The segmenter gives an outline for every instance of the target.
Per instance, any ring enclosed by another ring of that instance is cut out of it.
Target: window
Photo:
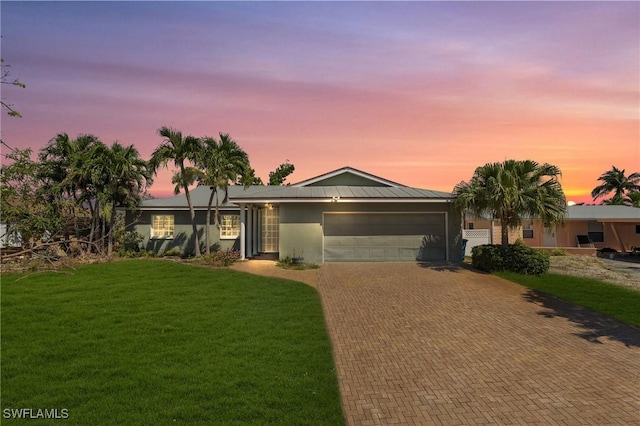
[[[588,221],[588,235],[591,241],[595,243],[600,242],[604,242],[604,228],[603,223],[596,221]]]
[[[636,234],[640,234],[640,225],[636,225]]]
[[[472,230],[474,229],[474,224],[473,222],[469,222],[468,225],[467,229]]]
[[[523,238],[526,239],[530,239],[534,238],[533,224],[534,223],[530,220],[523,222]]]
[[[238,215],[221,215],[220,220],[220,239],[233,239],[238,237],[240,233],[240,221]]]
[[[152,217],[151,238],[157,238],[159,239],[164,238],[169,239],[173,238],[174,234],[174,215],[154,215]]]

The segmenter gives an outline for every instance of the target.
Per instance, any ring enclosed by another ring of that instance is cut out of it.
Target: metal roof
[[[233,185],[229,187],[229,202],[222,207],[237,208],[237,203],[286,202],[358,201],[401,202],[447,201],[454,197],[451,193],[416,188],[404,187],[337,186],[315,187],[273,186],[260,186],[256,185],[247,187]],[[145,200],[141,204],[141,209],[188,209],[185,193],[171,197]],[[206,209],[212,189],[208,186],[199,186],[189,191],[195,209]],[[217,194],[219,201],[222,202],[224,195],[220,189]],[[214,200],[212,205],[216,205]]]
[[[180,193],[176,196],[145,200],[141,204],[141,209],[159,209],[161,208],[176,209],[188,208],[185,192]],[[199,209],[206,209],[208,205],[211,190],[209,186],[201,185],[189,191],[194,208]],[[268,186],[257,185],[246,187],[233,185],[228,187],[229,198],[239,193],[247,194],[267,190]],[[224,197],[224,191],[218,189],[217,197],[221,204]],[[239,206],[228,201],[223,207],[236,208]],[[214,198],[212,205],[217,204]]]
[[[337,186],[313,187],[275,186],[268,190],[255,192],[249,191],[232,196],[233,202],[268,202],[287,201],[291,202],[318,201],[357,201],[374,200],[383,202],[388,201],[403,201],[418,202],[428,200],[448,200],[453,198],[452,193],[407,187],[382,187],[360,186]]]
[[[621,221],[625,220],[636,221],[640,221],[640,208],[621,205],[575,205],[573,206],[568,206],[567,209],[566,220],[608,220]]]

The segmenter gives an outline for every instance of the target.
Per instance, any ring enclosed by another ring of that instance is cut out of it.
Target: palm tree
[[[455,186],[454,191],[455,196],[454,207],[461,212],[468,211],[479,216],[488,215],[500,221],[501,227],[501,242],[503,246],[508,246],[508,228],[514,229],[522,224],[523,219],[535,217],[541,219],[545,226],[550,226],[555,223],[562,222],[566,209],[566,200],[558,179],[561,173],[558,167],[546,163],[541,165],[534,161],[528,160],[521,161],[513,160],[507,160],[502,163],[489,163],[476,169],[473,176],[469,182],[462,182]]]
[[[199,257],[201,253],[199,240],[195,218],[195,211],[191,199],[189,189],[189,182],[187,181],[186,162],[194,162],[202,147],[201,140],[193,136],[189,136],[183,137],[180,131],[165,126],[157,130],[158,134],[164,138],[164,142],[153,151],[149,165],[155,174],[160,166],[166,167],[169,161],[173,161],[174,165],[178,170],[180,174],[182,182],[180,183],[184,189],[189,209],[195,244],[195,256]]]
[[[215,206],[214,225],[220,230],[219,213],[219,206],[228,202],[228,189],[230,182],[235,182],[249,167],[248,155],[229,135],[220,133],[218,142],[215,138],[209,137],[203,138],[204,147],[198,159],[198,164],[204,171],[199,184],[210,185],[211,191],[208,203],[206,219],[206,253],[210,255],[210,229],[212,204],[215,198]],[[218,195],[219,190],[224,191],[224,197],[221,204]]]
[[[101,161],[103,174],[106,183],[104,197],[109,206],[108,256],[112,255],[113,244],[116,216],[116,207],[135,208],[141,200],[141,195],[151,182],[151,176],[147,162],[142,159],[133,145],[125,147],[115,141],[111,147],[107,149]]]
[[[63,181],[72,191],[72,196],[81,207],[88,206],[91,219],[89,234],[89,241],[93,241],[101,225],[101,214],[106,204],[103,195],[107,181],[102,172],[102,162],[108,150],[107,146],[94,135],[81,135],[72,142],[72,151],[69,158],[70,163],[68,167],[67,176]],[[102,227],[103,231],[101,235],[103,250],[106,224],[102,219]]]
[[[171,183],[175,185],[174,190],[174,194],[177,195],[180,193],[185,183],[190,186],[200,181],[203,175],[202,171],[195,167],[185,167],[184,175],[180,172],[175,172],[172,177]]]
[[[612,169],[602,174],[597,180],[604,182],[596,187],[595,187],[591,193],[594,201],[599,198],[607,196],[609,193],[614,192],[613,197],[609,200],[609,204],[623,204],[625,192],[633,192],[640,191],[640,173],[636,172],[629,175],[630,176],[625,176],[625,169],[621,170],[612,165]]]
[[[80,236],[77,207],[82,211],[88,204],[91,221],[89,236],[89,241],[93,241],[95,231],[99,226],[99,209],[97,205],[97,195],[104,184],[104,180],[97,172],[97,162],[102,156],[106,147],[95,135],[80,135],[75,139],[71,140],[66,133],[60,133],[53,139],[40,151],[39,158],[41,164],[40,177],[44,183],[41,192],[52,204],[57,206],[62,210],[68,210],[67,214],[72,216],[76,237]]]
[[[640,191],[636,191],[638,192],[629,192],[626,197],[625,202],[629,205],[633,207],[640,207]]]

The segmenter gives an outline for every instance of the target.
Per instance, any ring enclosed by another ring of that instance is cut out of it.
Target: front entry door
[[[555,233],[556,229],[554,224],[551,228],[546,228],[546,226],[543,230],[543,246],[548,247],[556,247],[556,237]]]
[[[275,253],[279,251],[279,208],[272,206],[262,209],[261,220],[261,244],[262,252],[269,253]]]

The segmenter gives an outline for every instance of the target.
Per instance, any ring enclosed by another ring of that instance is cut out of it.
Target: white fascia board
[[[135,211],[189,211],[189,208],[184,206],[177,207],[175,206],[167,206],[163,207],[159,206],[155,206],[153,207],[138,207]],[[221,211],[237,211],[241,208],[237,207],[222,207],[218,209]],[[199,211],[206,211],[208,207],[201,207],[197,206],[199,207],[194,207],[194,210]],[[211,210],[215,212],[215,208],[216,207],[212,206]]]

